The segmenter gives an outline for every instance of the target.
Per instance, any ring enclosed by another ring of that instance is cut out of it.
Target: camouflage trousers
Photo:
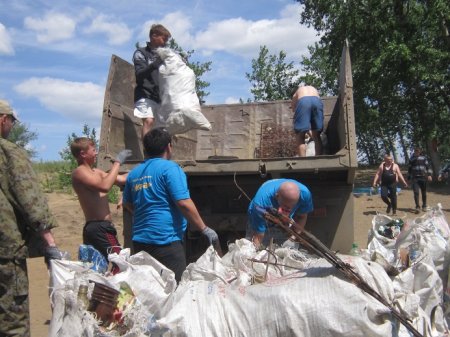
[[[13,260],[4,260],[0,258],[0,337],[8,337],[12,336],[29,337],[30,333],[29,302],[28,291],[28,281],[26,259],[11,261]]]

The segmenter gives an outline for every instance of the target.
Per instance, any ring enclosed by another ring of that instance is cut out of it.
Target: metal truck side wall
[[[353,203],[352,188],[357,165],[350,56],[347,44],[343,48],[339,79],[339,97],[323,97],[325,117],[325,132],[328,138],[328,154],[314,157],[295,157],[295,136],[292,129],[292,114],[289,101],[282,101],[258,103],[202,106],[202,112],[212,124],[212,131],[201,131],[193,130],[174,139],[174,158],[183,168],[187,175],[191,195],[206,223],[218,231],[224,248],[226,243],[244,235],[247,219],[246,213],[249,202],[235,184],[234,179],[251,199],[264,180],[276,178],[291,178],[299,180],[312,191],[315,210],[308,217],[307,228],[330,248],[344,252],[349,250],[354,239],[353,228]],[[122,168],[127,172],[143,159],[141,139],[141,121],[133,116],[134,69],[132,65],[113,55],[105,95],[98,161],[98,166],[105,170],[111,168],[107,154],[114,154],[124,148],[132,148],[134,156]],[[204,249],[195,233],[188,232],[186,238],[186,248],[191,260]],[[131,216],[124,214],[125,246],[131,246]]]

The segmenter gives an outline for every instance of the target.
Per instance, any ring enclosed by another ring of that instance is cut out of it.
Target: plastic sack
[[[84,262],[88,262],[92,263],[91,269],[100,273],[104,273],[107,271],[109,263],[103,255],[96,249],[91,245],[82,244],[79,246],[78,257],[79,261]]]
[[[176,52],[169,48],[158,48],[156,51],[164,62],[159,68],[158,76],[158,80],[161,102],[161,108],[159,114],[160,119],[155,122],[159,126],[164,126],[172,135],[184,133],[192,129],[211,130],[211,124],[201,112],[200,103],[196,92],[195,83],[196,79],[193,70],[187,66],[180,56]]]

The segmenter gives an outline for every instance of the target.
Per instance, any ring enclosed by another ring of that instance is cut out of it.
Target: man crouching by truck
[[[289,217],[295,221],[298,226],[291,229],[299,233],[304,229],[307,219],[307,214],[313,210],[312,196],[308,188],[304,185],[293,179],[274,179],[266,182],[259,188],[251,202],[248,209],[248,224],[246,237],[253,242],[257,249],[262,246],[268,246],[271,238],[274,238],[274,244],[292,246],[293,241],[287,241],[289,238],[287,233],[275,225],[268,223],[264,218],[263,213],[268,207],[276,209],[279,213]]]
[[[155,128],[145,134],[143,142],[146,160],[129,172],[123,193],[123,206],[133,214],[133,237],[132,237],[134,252],[145,251],[175,273],[175,279],[179,282],[183,272],[186,268],[186,260],[184,248],[182,243],[188,220],[192,227],[201,232],[215,248],[218,248],[218,236],[216,232],[205,225],[195,205],[191,199],[187,185],[186,175],[178,164],[170,160],[172,153],[172,140],[170,135],[165,129]]]
[[[93,140],[86,137],[80,137],[73,140],[71,147],[71,152],[77,161],[79,166],[72,172],[72,185],[77,195],[86,220],[83,230],[83,244],[92,245],[96,249],[108,260],[108,253],[116,252],[120,252],[120,244],[117,238],[117,232],[113,224],[107,194],[114,184],[121,185],[125,184],[126,175],[118,175],[120,167],[131,154],[131,150],[123,150],[119,152],[115,158],[111,160],[112,164],[112,168],[108,173],[93,167],[96,161],[97,151]],[[111,271],[114,274],[119,271],[118,267],[114,265]]]

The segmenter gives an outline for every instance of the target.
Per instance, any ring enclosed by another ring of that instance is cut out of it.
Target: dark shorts
[[[146,244],[135,241],[133,241],[133,246],[135,254],[136,253],[141,251],[145,251],[157,260],[166,267],[174,272],[176,281],[179,282],[181,278],[182,274],[186,268],[186,260],[185,251],[183,245],[181,241],[175,241],[169,244],[164,245],[160,245]]]
[[[114,252],[119,253],[121,249],[120,243],[117,238],[117,232],[112,222],[108,221],[88,221],[85,225],[83,229],[83,243],[88,245],[92,245],[96,249],[108,260],[108,253],[112,253]]]
[[[324,122],[323,108],[323,104],[322,100],[318,97],[314,96],[306,96],[298,100],[294,116],[294,129],[296,133],[305,132],[310,130],[317,131],[322,131]]]

